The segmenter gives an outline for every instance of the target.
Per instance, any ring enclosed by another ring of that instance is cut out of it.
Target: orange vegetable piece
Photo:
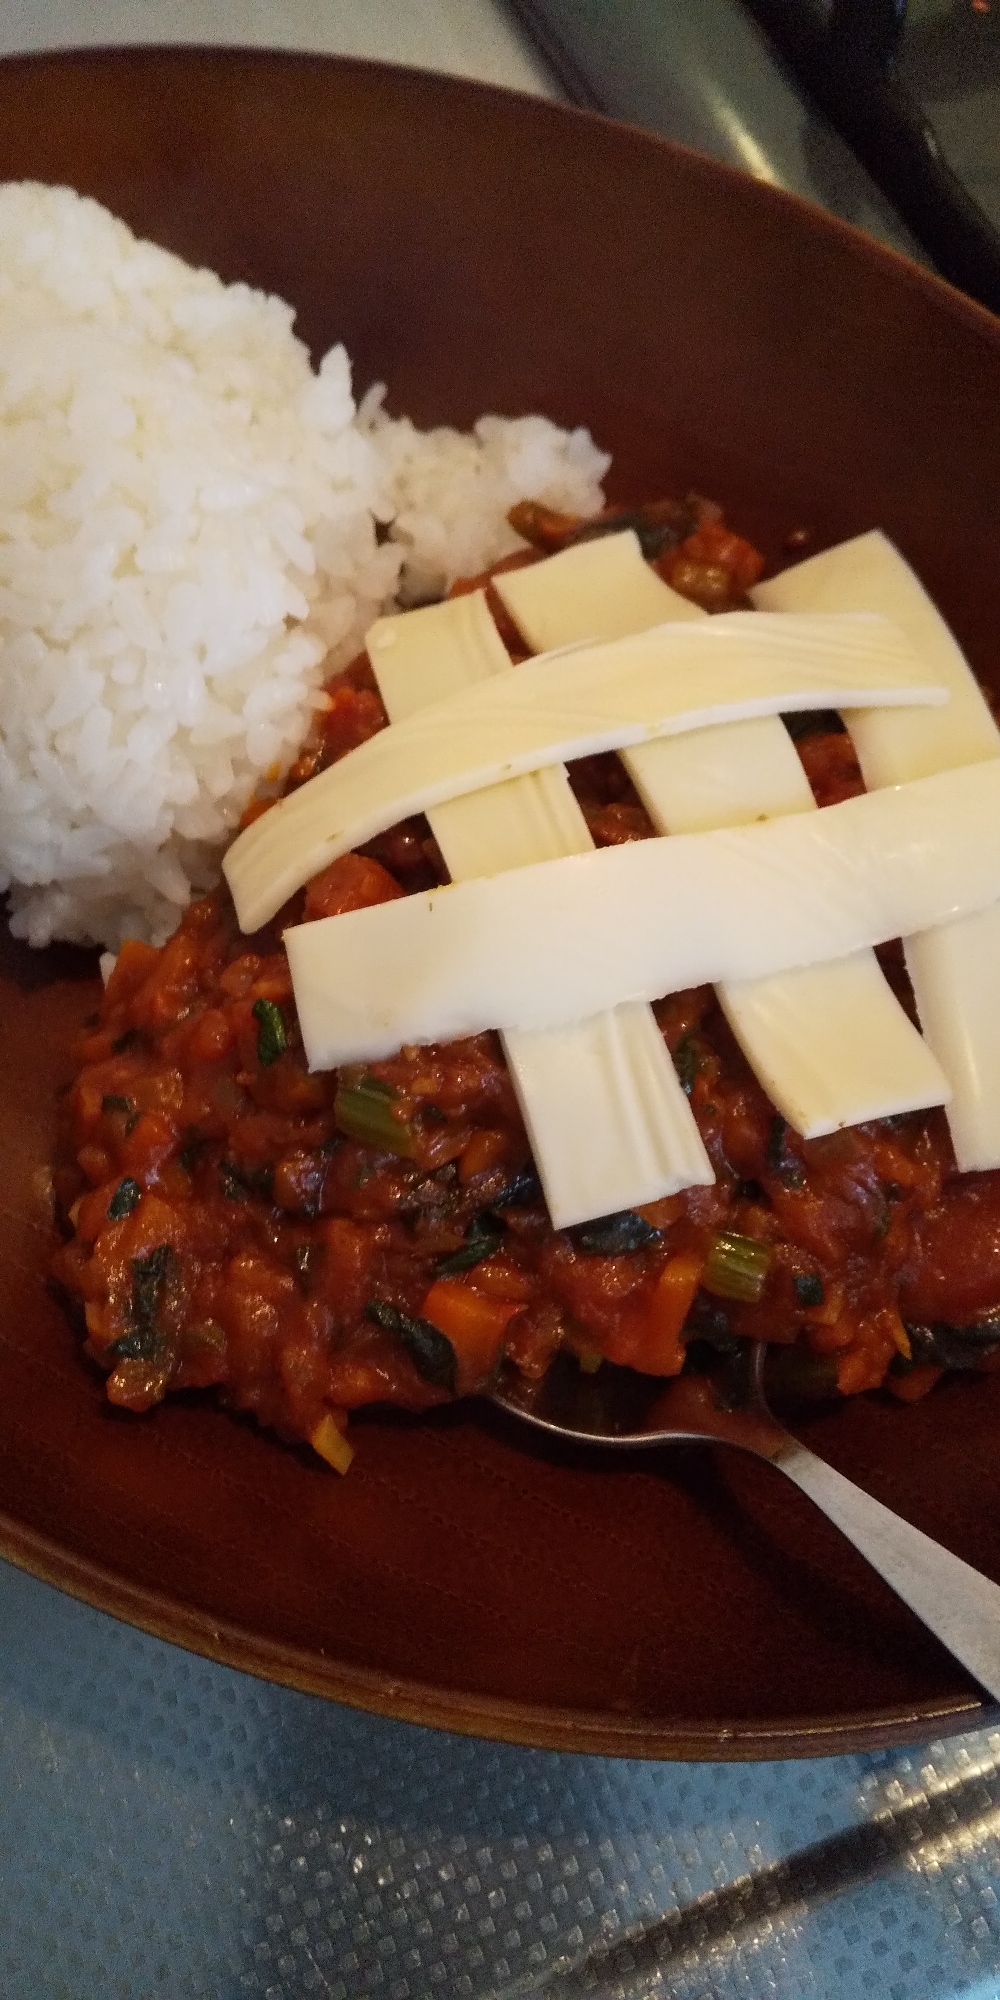
[[[667,1262],[659,1276],[649,1305],[648,1332],[640,1344],[632,1365],[642,1372],[658,1375],[678,1374],[683,1364],[684,1352],[681,1334],[700,1282],[704,1259],[698,1251],[681,1251]]]
[[[492,1297],[458,1280],[444,1278],[436,1281],[427,1294],[420,1309],[421,1315],[447,1336],[455,1350],[458,1366],[457,1388],[459,1393],[468,1393],[488,1377],[499,1357],[508,1323],[521,1308],[517,1301]]]
[[[400,897],[404,893],[395,878],[375,859],[351,852],[339,857],[308,883],[305,899],[305,920],[314,920],[381,903]]]

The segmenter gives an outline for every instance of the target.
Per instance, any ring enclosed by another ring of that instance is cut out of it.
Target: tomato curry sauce
[[[534,1377],[565,1347],[589,1370],[607,1360],[666,1377],[751,1337],[774,1343],[777,1381],[806,1393],[848,1394],[885,1385],[904,1401],[922,1395],[947,1367],[988,1367],[1000,1351],[1000,1173],[957,1175],[942,1112],[906,1114],[804,1142],[775,1112],[737,1047],[710,988],[671,995],[654,1010],[708,1150],[717,1182],[564,1232],[551,1229],[498,1038],[487,1035],[325,1075],[306,1071],[281,928],[392,898],[448,879],[425,820],[412,820],[329,866],[258,935],[241,935],[225,885],[190,907],[163,948],[129,941],[119,954],[100,1009],[79,1038],[76,1078],[63,1103],[56,1194],[69,1237],[55,1256],[55,1276],[85,1312],[87,1353],[106,1373],[111,1402],[142,1412],[174,1390],[210,1388],[289,1440],[306,1440],[342,1471],[352,1455],[344,1434],[350,1409],[385,1401],[418,1411],[485,1386],[502,1358]],[[524,563],[601,529],[632,525],[661,576],[712,611],[741,605],[763,562],[708,503],[691,499],[581,523],[525,502],[511,519],[534,548],[509,560]],[[287,782],[300,783],[383,727],[387,718],[364,656],[328,683],[324,713]],[[575,763],[569,775],[597,845],[646,838],[653,830],[618,758],[610,754]],[[832,717],[803,719],[797,747],[819,804],[833,803],[863,789],[848,735]],[[898,946],[879,954],[901,1000],[913,1011]],[[524,651],[494,592],[487,594],[514,659]]]

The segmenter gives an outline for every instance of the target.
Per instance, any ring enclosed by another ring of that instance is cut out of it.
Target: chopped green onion
[[[283,1017],[280,1007],[272,1001],[261,998],[255,1002],[251,1011],[259,1025],[257,1047],[258,1060],[262,1067],[270,1066],[287,1048],[287,1036]]]
[[[109,1219],[117,1221],[126,1217],[139,1205],[143,1191],[141,1186],[134,1178],[125,1178],[118,1185],[109,1203],[107,1212]]]
[[[757,1304],[763,1294],[773,1254],[769,1245],[733,1231],[720,1231],[715,1234],[701,1277],[702,1287],[716,1296]]]
[[[408,1315],[387,1301],[372,1298],[365,1307],[365,1318],[382,1329],[398,1338],[410,1356],[418,1373],[425,1381],[455,1393],[457,1359],[454,1347],[444,1334],[429,1321]]]
[[[393,1116],[400,1094],[391,1084],[363,1073],[356,1081],[340,1083],[335,1097],[334,1112],[335,1121],[340,1130],[359,1144],[406,1158],[414,1158],[416,1151],[416,1134],[412,1124]]]
[[[795,1275],[793,1282],[798,1302],[804,1306],[817,1307],[823,1304],[825,1295],[823,1281],[818,1274]]]
[[[436,1268],[438,1276],[449,1276],[470,1269],[494,1254],[501,1244],[503,1236],[502,1226],[490,1217],[482,1214],[476,1214],[465,1232],[465,1243],[456,1251],[439,1262]]]

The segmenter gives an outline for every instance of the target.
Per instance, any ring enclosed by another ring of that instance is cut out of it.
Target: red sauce
[[[958,1357],[967,1366],[988,1354],[1000,1296],[1000,1174],[957,1175],[942,1113],[912,1114],[806,1143],[782,1124],[744,1061],[708,988],[670,996],[656,1010],[717,1174],[716,1186],[663,1200],[643,1212],[635,1248],[551,1228],[531,1168],[528,1143],[496,1037],[406,1051],[357,1075],[307,1074],[280,934],[283,926],[398,896],[444,878],[427,823],[415,819],[323,871],[265,933],[242,937],[224,887],[192,906],[162,950],[132,942],[122,949],[97,1018],[80,1037],[76,1079],[64,1102],[57,1191],[72,1234],[56,1256],[56,1277],[85,1310],[87,1352],[106,1372],[110,1400],[140,1412],[172,1390],[215,1387],[224,1400],[292,1439],[314,1437],[325,1418],[341,1430],[352,1407],[384,1401],[418,1410],[482,1386],[503,1353],[529,1374],[541,1373],[560,1345],[666,1376],[678,1372],[694,1339],[764,1338],[803,1359],[821,1386],[850,1393],[888,1383],[905,1399],[924,1392],[940,1374],[941,1325],[977,1328]],[[656,561],[676,585],[714,608],[737,603],[760,571],[760,557],[701,502]],[[366,658],[332,679],[322,725],[289,776],[298,784],[386,723]],[[652,829],[618,758],[584,759],[570,775],[598,844],[644,838]],[[706,1261],[722,1229],[766,1247],[760,1299],[733,1301],[703,1289]],[[862,789],[849,739],[837,728],[804,736],[798,747],[818,802],[831,803]],[[912,1008],[899,953],[890,948],[882,960],[904,1003]],[[547,515],[539,546],[556,546],[564,517]]]

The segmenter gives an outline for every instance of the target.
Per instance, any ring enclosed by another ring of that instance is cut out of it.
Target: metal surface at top
[[[914,238],[848,147],[796,89],[765,35],[738,0],[631,0],[626,8],[605,0],[513,0],[517,12],[534,33],[572,100],[679,140],[764,180],[811,200],[909,255],[920,255]]]

